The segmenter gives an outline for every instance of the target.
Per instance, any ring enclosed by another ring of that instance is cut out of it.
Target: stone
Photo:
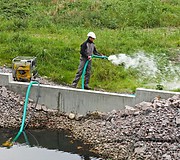
[[[84,115],[78,114],[75,115],[75,120],[79,121],[80,120],[84,117],[82,116]]]
[[[38,104],[37,103],[36,110],[40,111],[41,109],[42,111],[42,106]]]
[[[166,154],[165,154],[161,156],[163,157],[161,158],[164,158],[164,160],[171,160],[172,159],[170,155]]]
[[[125,108],[126,109],[128,110],[135,111],[136,109],[130,106],[126,105]]]
[[[68,117],[69,117],[69,119],[73,120],[75,118],[75,114],[74,113],[70,113]]]
[[[48,111],[47,107],[44,105],[42,105],[42,110],[46,112]]]
[[[135,148],[135,151],[133,151],[137,154],[141,154],[139,153],[145,152],[146,148],[144,145],[143,147],[139,147]]]
[[[3,97],[7,97],[8,96],[7,91],[8,90],[4,87],[1,88],[2,92],[1,94]]]
[[[74,139],[81,139],[84,143],[89,144],[90,150],[94,151],[101,156],[102,155],[107,159],[115,160],[120,159],[130,159],[134,160],[139,159],[160,159],[167,160],[180,159],[180,138],[179,140],[180,132],[180,109],[177,105],[180,101],[180,96],[176,96],[168,99],[156,99],[150,103],[145,102],[138,104],[134,107],[126,106],[126,109],[122,110],[114,110],[107,113],[103,113],[96,111],[93,112],[96,118],[93,116],[86,116],[81,118],[82,115],[80,115],[73,113],[68,114],[50,110],[46,106],[38,104],[28,125],[29,128],[38,127],[42,128],[43,127],[55,130],[61,130],[61,129],[70,131]],[[0,93],[2,93],[2,90],[6,90],[7,97],[0,94],[0,123],[0,127],[13,127],[18,128],[21,124],[22,114],[23,110],[24,98],[4,88],[0,87]],[[27,110],[27,119],[28,119],[33,110],[34,102],[29,101],[29,107]]]
[[[176,116],[175,118],[177,126],[178,125],[180,125],[180,117]]]

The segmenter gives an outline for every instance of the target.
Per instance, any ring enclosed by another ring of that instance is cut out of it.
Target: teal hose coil
[[[87,60],[84,66],[82,76],[82,89],[84,89],[84,79],[87,67],[90,60]],[[104,59],[108,59],[108,57],[106,56],[102,56],[94,55],[94,54],[90,57],[93,58],[97,58]]]
[[[21,134],[23,132],[26,118],[26,116],[28,101],[29,97],[31,88],[33,84],[39,84],[39,82],[35,81],[31,81],[26,92],[25,103],[24,104],[23,115],[20,129],[19,130],[19,131],[15,137],[12,141],[13,142],[17,141],[17,140]]]

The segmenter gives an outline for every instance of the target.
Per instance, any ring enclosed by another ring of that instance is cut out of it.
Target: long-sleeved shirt
[[[89,40],[89,37],[82,45],[81,43],[81,48],[80,53],[82,57],[87,58],[89,58],[87,57],[93,55],[91,54],[99,55],[100,57],[101,54],[97,52],[96,48],[93,42]]]

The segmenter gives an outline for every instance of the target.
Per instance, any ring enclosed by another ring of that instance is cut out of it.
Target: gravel
[[[99,154],[101,158],[116,160],[127,159],[131,160],[136,159],[158,159],[176,160],[180,159],[180,95],[176,95],[166,100],[157,97],[151,102],[143,102],[133,106],[125,106],[126,109],[122,110],[113,110],[107,113],[103,113],[97,111],[89,113],[85,116],[77,115],[61,113],[55,110],[50,110],[45,106],[38,105],[34,109],[35,105],[31,99],[28,105],[26,123],[28,128],[46,128],[56,130],[66,130],[70,131],[75,139],[80,139],[85,143],[91,145],[90,149],[91,151]],[[8,90],[4,87],[0,87],[0,127],[9,128],[18,128],[21,123],[24,101],[24,97]]]

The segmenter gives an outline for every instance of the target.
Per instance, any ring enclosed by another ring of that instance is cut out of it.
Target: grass
[[[165,75],[160,77],[168,77],[165,68],[168,64],[170,60],[175,61],[179,65],[178,61],[180,41],[180,17],[179,13],[180,5],[178,0],[157,1],[157,0],[147,1],[136,0],[132,2],[127,0],[122,1],[114,0],[99,0],[95,1],[89,0],[64,1],[52,0],[29,1],[21,0],[11,0],[7,2],[3,0],[0,3],[0,19],[2,23],[0,25],[0,65],[6,65],[11,66],[12,59],[17,56],[36,56],[38,63],[38,71],[41,76],[46,76],[55,81],[61,84],[71,84],[77,70],[79,62],[79,53],[80,45],[86,38],[88,31],[94,31],[97,36],[95,43],[98,51],[108,56],[121,53],[133,56],[137,52],[142,51],[148,56],[153,55],[158,62],[158,66]],[[125,69],[122,65],[116,66],[106,60],[93,59],[92,73],[91,78],[90,85],[95,88],[116,92],[134,92],[137,87],[146,87],[150,83],[159,83],[159,77],[156,79],[140,77],[138,71],[131,69]]]

